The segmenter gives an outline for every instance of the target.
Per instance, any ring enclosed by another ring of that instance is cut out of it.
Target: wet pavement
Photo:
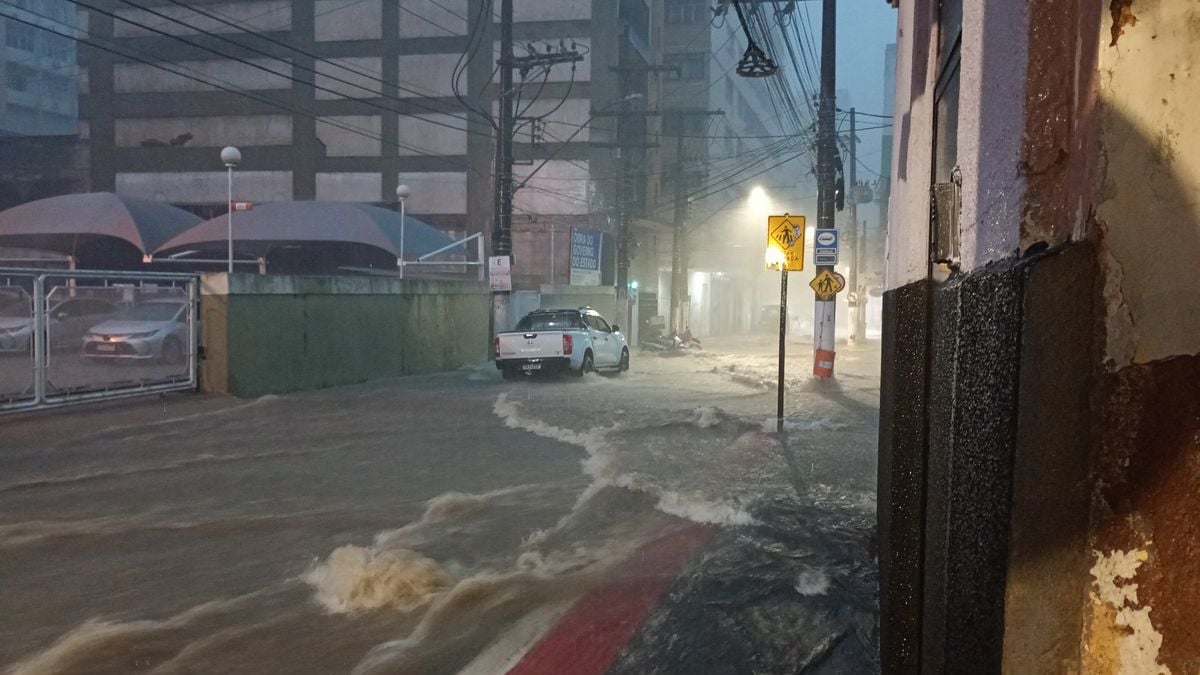
[[[632,371],[620,376],[506,383],[489,367],[248,401],[182,395],[0,420],[0,661],[14,673],[349,672],[453,673],[536,672],[570,646],[577,658],[569,673],[871,672],[878,669],[874,535],[878,346],[841,349],[837,383],[812,382],[810,350],[791,345],[787,428],[782,438],[774,433],[774,343],[764,337],[706,342],[704,351],[674,356],[635,355]]]

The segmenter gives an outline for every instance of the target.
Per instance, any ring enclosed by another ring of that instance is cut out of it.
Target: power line
[[[297,107],[291,106],[271,97],[237,88],[227,81],[207,75],[198,76],[190,73],[184,68],[173,68],[162,63],[141,58],[95,41],[65,34],[46,26],[40,25],[8,14],[0,13],[1,17],[48,32],[67,37],[79,43],[209,86],[282,110],[373,140],[403,149],[410,150],[457,168],[468,170],[486,178],[484,174],[469,165],[460,163],[446,156],[434,154],[430,150],[395,141],[391,142],[366,130],[344,123],[322,118],[314,113]],[[68,25],[47,16],[38,14],[40,18],[49,20],[61,25]],[[8,0],[3,0],[3,5],[16,6]],[[93,37],[90,32],[72,28]]]
[[[452,36],[457,36],[458,33],[442,25],[431,20],[412,10],[407,8],[401,3],[397,3],[398,9],[411,15],[443,31]]]
[[[465,119],[446,111],[424,105],[411,99],[404,99],[386,94],[382,87],[388,84],[384,80],[338,62],[323,58],[262,33],[244,28],[232,22],[185,4],[179,0],[167,1],[269,42],[375,82],[381,85],[380,91],[376,92],[370,87],[282,59],[278,56],[267,51],[247,45],[222,35],[200,29],[194,25],[180,19],[172,17],[129,0],[119,0],[124,4],[240,48],[313,74],[315,80],[310,84],[287,74],[227,53],[194,41],[96,7],[80,0],[66,0],[73,4],[231,60],[295,82],[394,114],[404,114],[400,110],[379,104],[369,99],[348,95],[344,92],[317,84],[317,78],[323,77],[370,93],[378,97],[413,106],[431,113],[444,115],[465,122]],[[399,90],[414,94],[418,99],[434,101],[432,96],[397,83],[391,83]],[[490,134],[484,134],[435,120],[426,120],[433,124],[457,131],[472,133],[490,138]]]
[[[889,120],[893,120],[895,115],[886,115],[873,113],[869,113],[856,110],[856,114],[864,116],[872,117]],[[842,113],[848,113],[849,111],[839,108],[838,107],[837,112]]]

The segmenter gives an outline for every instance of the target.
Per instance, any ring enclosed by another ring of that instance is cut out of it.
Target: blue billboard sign
[[[570,285],[579,285],[598,286],[601,282],[601,254],[603,237],[601,231],[593,229],[579,228],[572,228],[570,252]]]

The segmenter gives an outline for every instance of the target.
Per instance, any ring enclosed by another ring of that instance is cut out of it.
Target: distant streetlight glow
[[[754,186],[749,194],[748,203],[749,207],[755,215],[764,215],[768,213],[770,208],[770,200],[764,188],[760,186]]]

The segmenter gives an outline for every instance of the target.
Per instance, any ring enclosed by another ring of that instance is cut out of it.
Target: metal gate
[[[191,274],[15,269],[0,268],[0,413],[159,392],[196,389],[198,292],[197,277]]]

